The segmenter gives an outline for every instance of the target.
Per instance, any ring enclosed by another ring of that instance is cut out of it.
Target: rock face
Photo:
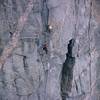
[[[75,39],[75,43],[72,50],[72,56],[75,60],[72,68],[69,74],[72,75],[71,81],[69,85],[71,86],[68,97],[66,97],[66,100],[100,100],[100,67],[99,69],[100,63],[100,52],[99,48],[100,40],[100,25],[99,19],[100,13],[98,9],[100,8],[100,0],[33,0],[34,6],[22,31],[17,48],[13,51],[11,56],[7,59],[4,65],[3,70],[0,70],[0,100],[63,100],[61,96],[61,82],[62,72],[63,66],[66,61],[66,54],[68,54],[68,45],[71,39]],[[11,38],[10,36],[10,32],[15,32],[17,25],[19,17],[23,14],[26,8],[29,1],[27,0],[0,0],[0,55],[1,55],[4,47]],[[70,60],[68,60],[66,65],[70,66]],[[67,73],[69,72],[64,72]],[[66,88],[69,86],[65,87]]]

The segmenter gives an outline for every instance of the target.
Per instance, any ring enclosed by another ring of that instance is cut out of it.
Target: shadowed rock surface
[[[72,86],[73,74],[73,70],[75,63],[75,57],[72,56],[73,48],[75,40],[73,39],[72,38],[69,42],[68,47],[68,53],[66,55],[66,59],[63,65],[62,71],[61,74],[62,74],[61,77],[61,92],[62,100],[66,100],[66,97],[69,97],[69,92],[70,94]]]

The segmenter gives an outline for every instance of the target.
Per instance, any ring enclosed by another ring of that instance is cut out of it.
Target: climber
[[[26,60],[27,58],[27,56],[23,55],[23,60]]]
[[[13,33],[11,32],[9,32],[10,36],[11,39],[13,35]]]
[[[46,42],[43,46],[43,50],[47,53],[46,54],[48,53],[47,45]]]
[[[51,25],[47,25],[46,30],[46,31],[50,33],[52,29],[52,26]]]
[[[66,55],[66,59],[63,65],[62,71],[61,74],[62,72],[61,81],[61,94],[62,100],[66,100],[66,96],[68,98],[71,91],[73,78],[73,70],[75,63],[75,57],[72,56],[72,53],[73,49],[72,51],[75,41],[76,40],[72,39],[69,41],[68,48],[68,53]]]

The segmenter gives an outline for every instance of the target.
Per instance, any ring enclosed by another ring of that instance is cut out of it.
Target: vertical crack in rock
[[[42,0],[42,4],[41,15],[42,23],[43,27],[42,32],[40,39],[40,41],[42,41],[40,45],[42,46],[39,48],[39,51],[40,57],[43,67],[45,80],[44,78],[44,100],[48,100],[46,98],[46,90],[47,84],[48,72],[48,68],[49,54],[49,43],[50,39],[51,35],[50,37],[51,33],[50,35],[50,29],[48,24],[49,16],[49,9],[47,4],[47,0]],[[39,93],[38,95],[38,99],[40,99]]]
[[[27,56],[23,55],[23,60],[24,70],[27,71],[28,65],[26,59],[27,61]]]
[[[43,27],[43,31],[45,32],[49,31],[47,29],[48,25],[49,13],[49,9],[47,5],[47,0],[43,0],[41,13],[42,21]]]
[[[79,89],[78,88],[78,86],[76,80],[74,80],[75,82],[75,87],[78,94]]]
[[[17,54],[16,52],[16,55],[24,57],[23,58],[23,66],[25,71],[27,72],[28,65],[27,62],[27,56],[25,55]]]
[[[50,31],[48,23],[49,19],[49,9],[47,4],[47,0],[43,0],[42,7],[41,15],[43,28],[43,34],[42,34],[44,38],[43,42],[44,40],[43,46],[45,46],[44,52],[45,50],[46,54],[48,50],[47,47],[49,43],[50,35]]]
[[[69,41],[68,48],[68,53],[66,55],[66,59],[63,65],[62,71],[61,74],[62,72],[61,81],[61,94],[62,100],[66,100],[66,97],[69,97],[69,92],[70,94],[72,86],[73,74],[73,70],[75,63],[75,57],[72,56],[73,50],[72,52],[73,48],[75,41],[76,40],[72,39]]]
[[[92,89],[91,87],[92,83],[91,78],[92,80],[91,75],[91,62],[92,64],[91,59],[91,37],[90,33],[91,29],[91,24],[92,12],[92,0],[90,3],[90,11],[89,15],[88,28],[87,32],[88,32],[89,45],[89,54],[90,60],[89,65],[89,69],[90,73],[89,71],[90,83],[90,92]]]

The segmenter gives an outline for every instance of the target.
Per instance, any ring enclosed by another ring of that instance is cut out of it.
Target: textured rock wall
[[[96,93],[97,89],[95,89],[95,81],[99,86],[100,81],[96,82],[99,76],[99,57],[98,55],[99,51],[99,36],[98,32],[99,29],[94,17],[94,12],[99,12],[96,10],[94,11],[95,6],[96,2],[89,0],[58,0],[60,1],[54,0],[34,0],[34,6],[30,14],[22,32],[19,41],[17,48],[13,51],[11,56],[7,60],[4,66],[3,70],[0,71],[0,100],[61,100],[61,89],[60,85],[61,81],[61,75],[62,75],[61,71],[66,58],[66,53],[68,53],[68,46],[70,39],[74,38],[76,42],[73,48],[72,54],[75,59],[75,64],[73,68],[73,73],[72,88],[69,97],[65,100],[100,100]],[[9,31],[13,33],[16,29],[18,18],[22,15],[26,8],[29,0],[0,0],[0,33],[1,43],[0,48],[2,53],[2,49],[10,39]],[[46,43],[47,55],[43,48]],[[93,33],[97,32],[97,35]],[[97,62],[97,57],[98,57],[98,61]]]

